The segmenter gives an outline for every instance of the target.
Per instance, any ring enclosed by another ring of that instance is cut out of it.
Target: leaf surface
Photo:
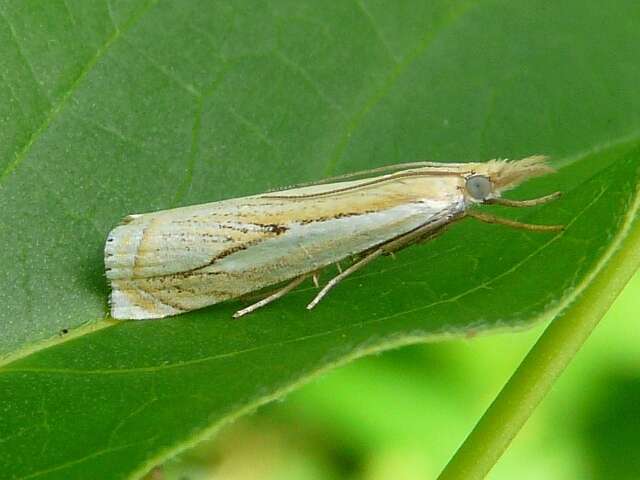
[[[0,1],[0,190],[0,353],[5,359],[0,371],[0,471],[9,479],[130,478],[212,431],[223,421],[279,396],[313,375],[368,352],[405,344],[505,328],[517,328],[551,317],[576,298],[630,232],[637,229],[640,141],[639,4],[629,0],[612,9],[599,2],[420,2],[416,0],[333,2],[294,1],[210,3],[194,1],[26,2]],[[530,222],[568,225],[562,234],[529,233],[465,220],[434,241],[379,260],[343,283],[310,314],[303,307],[316,292],[309,284],[254,315],[233,322],[229,315],[242,304],[235,302],[164,320],[141,322],[107,321],[107,287],[103,273],[102,250],[107,233],[124,215],[239,196],[338,173],[415,160],[457,161],[520,157],[537,153],[551,154],[559,173],[532,181],[512,193],[513,198],[527,198],[561,189],[565,196],[554,204],[518,212],[491,207],[488,211]]]

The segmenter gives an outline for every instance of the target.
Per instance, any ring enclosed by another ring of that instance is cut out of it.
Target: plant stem
[[[479,480],[484,478],[495,464],[537,406],[572,359],[630,279],[640,266],[640,226],[637,220],[620,247],[612,256],[574,304],[558,316],[547,328],[473,430],[439,476],[439,480]]]

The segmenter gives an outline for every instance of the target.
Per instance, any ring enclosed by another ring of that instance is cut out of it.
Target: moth
[[[111,285],[111,317],[118,319],[150,319],[175,315],[246,295],[278,284],[277,290],[234,314],[236,318],[254,311],[283,296],[311,277],[317,285],[318,271],[348,258],[355,258],[354,263],[331,279],[306,307],[312,309],[342,280],[382,255],[390,255],[410,245],[426,241],[441,233],[450,225],[466,217],[472,217],[480,221],[533,231],[552,232],[562,230],[561,225],[534,225],[498,217],[479,211],[482,205],[495,204],[510,207],[528,207],[542,204],[560,197],[560,192],[529,200],[510,200],[501,198],[502,193],[531,178],[553,172],[543,156],[533,156],[516,161],[492,160],[482,163],[445,163],[419,162],[395,165],[331,178],[315,184],[305,184],[279,191],[144,214],[129,215],[109,233],[105,248],[106,275]]]

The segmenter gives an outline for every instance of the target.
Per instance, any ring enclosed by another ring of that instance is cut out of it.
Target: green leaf
[[[214,431],[221,423],[281,395],[312,376],[363,354],[405,344],[504,328],[518,328],[555,315],[575,300],[622,244],[626,252],[640,247],[624,240],[638,229],[640,166],[640,74],[637,59],[639,3],[631,0],[618,2],[615,9],[596,1],[437,2],[362,0],[352,2],[272,1],[201,2],[115,1],[103,3],[72,0],[29,2],[2,0],[0,4],[0,300],[0,353],[5,360],[0,371],[0,471],[9,479],[135,478],[153,465]],[[453,161],[524,156],[537,153],[551,154],[560,173],[533,181],[512,193],[518,199],[563,190],[561,201],[526,211],[494,211],[531,222],[568,224],[562,234],[529,233],[464,220],[436,240],[379,260],[337,288],[310,314],[303,307],[316,291],[309,285],[240,322],[229,319],[238,301],[160,321],[118,322],[108,320],[102,250],[106,234],[125,214],[216,200],[363,168],[422,159]]]

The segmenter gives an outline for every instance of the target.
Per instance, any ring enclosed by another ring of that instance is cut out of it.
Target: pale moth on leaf
[[[111,316],[118,319],[149,319],[170,316],[218,303],[288,281],[283,287],[259,301],[235,313],[234,318],[249,313],[283,296],[311,276],[317,285],[317,273],[323,268],[355,256],[356,262],[330,280],[307,306],[310,310],[340,281],[378,257],[434,237],[455,221],[469,216],[485,222],[541,232],[562,230],[562,226],[525,224],[479,212],[475,207],[486,203],[515,207],[535,206],[557,198],[560,192],[535,199],[522,201],[501,199],[502,193],[531,178],[553,172],[541,155],[517,161],[493,160],[483,163],[443,163],[419,162],[385,167],[332,178],[326,181],[258,195],[126,217],[108,236],[105,251],[106,275],[111,284]]]

